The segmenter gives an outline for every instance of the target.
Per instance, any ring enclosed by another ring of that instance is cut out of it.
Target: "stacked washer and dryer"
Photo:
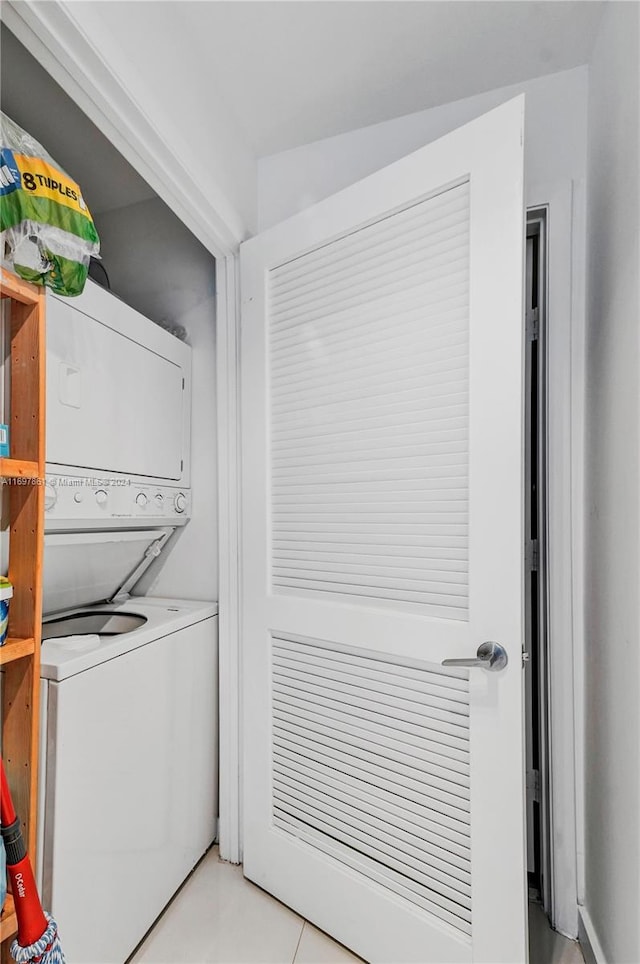
[[[217,801],[217,610],[215,603],[129,595],[141,577],[191,515],[190,468],[191,348],[91,282],[82,296],[72,301],[49,296],[47,310],[47,467],[43,609],[41,774],[39,871],[44,902],[58,921],[68,964],[125,961],[215,837]]]

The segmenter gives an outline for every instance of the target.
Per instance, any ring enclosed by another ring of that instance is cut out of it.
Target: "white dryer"
[[[191,348],[90,280],[81,296],[71,299],[49,294],[47,298],[47,360],[46,457],[48,474],[86,478],[126,479],[130,484],[158,485],[176,494],[190,486]]]

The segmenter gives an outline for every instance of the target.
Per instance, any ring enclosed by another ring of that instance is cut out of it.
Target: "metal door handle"
[[[488,641],[481,644],[478,648],[476,658],[444,659],[440,665],[447,666],[468,667],[470,668],[479,667],[489,671],[498,671],[505,668],[508,662],[508,656],[506,651],[499,643]]]

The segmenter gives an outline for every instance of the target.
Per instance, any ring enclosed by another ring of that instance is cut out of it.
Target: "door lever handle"
[[[497,642],[485,641],[478,648],[476,658],[462,658],[446,659],[442,661],[441,665],[445,666],[466,667],[470,668],[479,667],[489,671],[498,671],[504,669],[508,663],[508,656],[506,650]]]

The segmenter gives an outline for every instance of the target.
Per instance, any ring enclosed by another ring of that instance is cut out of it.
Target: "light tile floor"
[[[129,964],[358,964],[360,959],[288,908],[245,879],[240,868],[220,861],[215,847],[204,858],[130,960]],[[530,964],[584,964],[578,943],[562,938],[551,930],[540,907],[532,904],[530,919]]]
[[[566,938],[551,929],[547,918],[539,904],[530,904],[529,913],[529,925],[530,937],[529,941],[530,959],[530,964],[584,964],[584,960],[579,943]]]

